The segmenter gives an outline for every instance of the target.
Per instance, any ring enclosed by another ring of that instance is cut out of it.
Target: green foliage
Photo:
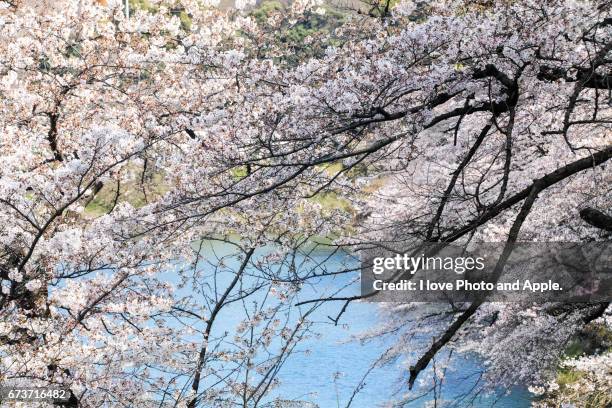
[[[342,20],[343,16],[326,9],[325,15],[316,14],[311,12],[306,14],[306,18],[288,29],[285,34],[284,40],[289,42],[302,43],[307,36],[317,33],[328,33],[334,29]]]
[[[181,22],[181,26],[184,31],[190,31],[191,29],[192,24],[192,20],[190,16],[183,10],[179,12],[179,18]]]
[[[612,331],[603,324],[589,324],[582,332],[582,333],[572,340],[565,350],[564,357],[569,359],[577,357],[585,354],[590,355],[595,354],[612,346]]]
[[[333,36],[333,31],[344,22],[345,15],[335,10],[331,6],[320,7],[324,10],[323,14],[316,13],[311,11],[307,12],[297,21],[283,20],[281,29],[276,32],[277,41],[292,51],[292,55],[287,55],[282,59],[286,62],[293,64],[305,59],[313,57],[321,56],[326,47],[333,45],[339,45],[340,42]],[[260,25],[264,27],[266,26],[268,18],[277,13],[282,13],[286,7],[283,3],[274,0],[272,1],[265,1],[252,11],[251,14]],[[305,39],[310,36],[317,37],[314,41],[306,44]],[[272,31],[278,29],[271,27]]]
[[[608,390],[592,386],[592,383],[584,372],[573,369],[561,369],[557,375],[557,383],[559,386],[555,400],[550,406],[560,406],[569,405],[584,408],[599,408],[610,407],[612,403],[612,396]]]
[[[173,15],[177,16],[180,20],[181,24],[181,28],[186,31],[190,31],[192,24],[192,20],[188,13],[179,5],[175,6],[176,7],[169,6],[170,12]],[[151,4],[149,0],[129,0],[130,8],[134,10],[140,10],[155,14],[159,11],[159,7],[155,5]]]
[[[267,18],[275,12],[279,11],[284,9],[284,5],[278,1],[265,1],[260,4],[260,6],[253,10],[251,14],[256,20],[260,24],[264,24]]]
[[[129,0],[130,8],[132,9],[136,9],[150,12],[151,13],[156,13],[158,10],[158,8],[150,3],[149,0]]]
[[[559,386],[561,391],[567,389],[570,385],[574,384],[584,377],[585,374],[575,369],[563,368],[557,374],[557,382]]]
[[[565,357],[568,358],[574,358],[584,354],[584,347],[581,341],[577,340],[573,340],[566,349],[565,352]]]
[[[326,172],[329,176],[333,176],[342,170],[344,166],[343,166],[342,162],[337,162],[333,163],[329,163],[321,166]]]
[[[104,201],[96,199],[89,203],[85,209],[85,214],[89,216],[96,217],[101,216],[109,212],[113,205]]]
[[[543,400],[547,406],[561,406],[567,404],[583,408],[599,408],[612,406],[612,396],[608,391],[599,387],[589,373],[570,367],[566,367],[562,365],[557,371],[556,383],[560,387],[555,391],[545,396]],[[586,355],[592,355],[610,350],[612,343],[612,331],[604,324],[589,324],[567,347],[564,354],[564,359],[571,359]]]
[[[247,176],[249,171],[248,170],[247,166],[241,166],[239,167],[235,167],[231,170],[231,174],[232,178],[238,181],[242,179]]]
[[[374,17],[383,17],[388,15],[393,8],[399,4],[400,0],[381,0],[372,2],[369,10],[369,14]]]
[[[348,201],[337,194],[333,192],[322,192],[309,199],[313,202],[315,202],[321,205],[323,209],[329,210],[333,210],[338,209],[350,213],[354,212],[354,210],[349,201]]]
[[[135,172],[135,177],[134,181],[122,184],[120,189],[118,202],[127,202],[137,208],[141,207],[147,204],[147,200],[151,200],[159,197],[169,190],[164,180],[164,176],[160,173],[155,173],[147,176],[144,185],[144,191],[139,179],[139,175],[135,169],[131,169]],[[112,181],[108,181],[96,195],[94,199],[85,207],[85,215],[92,217],[96,217],[106,214],[112,209],[117,191],[117,184]]]

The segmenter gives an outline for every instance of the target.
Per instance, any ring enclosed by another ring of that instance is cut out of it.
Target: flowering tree
[[[295,284],[301,277],[287,270],[283,256],[261,255],[256,249],[296,228],[295,216],[273,224],[274,206],[292,206],[281,197],[262,202],[251,200],[242,207],[227,188],[241,178],[238,166],[227,166],[239,153],[233,114],[242,98],[237,66],[244,59],[247,40],[239,38],[238,31],[253,29],[252,21],[233,18],[201,2],[183,2],[179,9],[167,9],[161,1],[133,11],[128,21],[121,5],[82,1],[47,5],[36,2],[1,2],[0,29],[2,43],[0,52],[2,155],[4,163],[0,176],[0,201],[2,210],[0,374],[3,383],[17,385],[63,385],[72,391],[67,406],[131,405],[135,398],[144,406],[152,401],[190,407],[220,405],[239,401],[245,406],[257,405],[275,386],[277,371],[309,328],[309,308],[291,309]],[[241,304],[239,328],[229,336],[214,330],[227,305]],[[219,256],[194,244],[205,238],[229,241],[229,233],[242,237],[231,252]],[[303,239],[322,230],[321,225],[302,223],[303,236],[284,238],[285,254],[293,258]],[[190,202],[196,194],[205,205],[206,216],[189,221],[180,215],[198,216]],[[89,207],[106,190],[111,203],[102,209]],[[138,207],[125,200],[125,191],[138,193]],[[301,213],[306,216],[313,210],[304,205]],[[272,289],[278,296],[266,295]]]
[[[2,208],[0,375],[3,381],[67,385],[73,393],[68,405],[131,404],[135,394],[181,406],[260,406],[275,384],[279,368],[310,329],[309,315],[323,300],[296,305],[301,284],[325,274],[351,272],[319,270],[321,265],[295,261],[310,258],[304,245],[310,237],[344,234],[337,246],[410,239],[448,242],[532,239],[609,240],[610,174],[607,162],[612,156],[610,4],[604,1],[522,1],[481,3],[448,1],[425,7],[405,2],[368,16],[357,15],[331,33],[315,33],[303,40],[317,50],[296,55],[297,46],[284,33],[322,11],[319,4],[299,1],[261,17],[217,10],[205,2],[183,1],[171,7],[154,0],[124,16],[121,4],[80,1],[43,6],[40,2],[0,2],[0,50],[1,140],[0,201]],[[476,303],[424,316],[425,308],[399,307],[407,322],[419,316],[423,329],[437,340],[408,343],[423,354],[408,363],[409,388],[437,356],[452,346],[483,353],[491,362],[486,377],[492,383],[545,382],[569,339],[586,324],[605,315],[609,304],[547,305],[520,312],[506,305]],[[220,315],[237,303],[243,318],[232,337],[214,333]],[[231,241],[233,252],[218,257],[201,249],[202,238]],[[315,198],[332,193],[347,201],[354,212],[320,206]],[[92,214],[91,205],[104,192],[110,192],[110,205]],[[405,354],[409,333],[405,333],[388,358]],[[139,205],[125,201],[125,189],[138,193]],[[264,256],[257,249],[271,244],[278,248]],[[329,298],[344,301],[343,311],[355,298]],[[523,364],[545,355],[540,364]]]
[[[255,84],[251,122],[244,125],[254,134],[245,146],[251,180],[257,180],[257,174],[275,175],[275,192],[289,185],[305,189],[308,197],[329,189],[350,198],[363,215],[359,219],[364,235],[351,237],[349,244],[404,241],[412,239],[447,242],[505,241],[509,244],[497,267],[502,268],[512,243],[518,240],[551,240],[576,241],[609,239],[610,176],[607,162],[612,155],[610,109],[610,2],[516,2],[444,2],[423,8],[404,1],[380,19],[355,19],[335,32],[338,45],[328,47],[325,54]],[[383,332],[408,330],[398,343],[412,345],[395,349],[395,355],[419,349],[412,341],[415,327],[406,325],[406,321],[419,322],[432,333],[420,345],[423,354],[407,363],[409,389],[435,356],[452,343],[484,354],[491,364],[484,378],[506,386],[519,382],[544,383],[551,375],[568,341],[585,326],[605,314],[609,304],[547,305],[537,308],[477,303],[458,308],[454,306],[431,317],[431,311],[418,305],[398,309],[410,315],[392,320],[401,326],[383,328]],[[267,100],[265,121],[256,107]],[[327,299],[349,303],[360,297]],[[294,170],[283,178],[279,168]]]

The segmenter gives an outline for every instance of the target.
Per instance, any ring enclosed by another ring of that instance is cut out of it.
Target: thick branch
[[[439,339],[435,341],[425,354],[423,354],[416,364],[409,369],[410,375],[408,382],[409,389],[411,390],[420,372],[426,368],[431,360],[441,348],[447,344],[462,326],[477,310],[481,303],[482,302],[473,302],[467,310],[462,313],[444,333]]]
[[[596,73],[589,69],[582,69],[578,70],[574,78],[570,77],[567,70],[560,68],[542,66],[537,76],[538,80],[553,82],[558,80],[562,80],[568,82],[582,82],[583,86],[587,88],[604,89],[612,89],[612,72],[604,74]]]
[[[594,227],[608,231],[612,231],[612,217],[596,209],[592,208],[586,208],[580,211],[580,217],[586,222]]]
[[[510,197],[501,203],[484,212],[481,216],[473,220],[462,227],[455,230],[448,235],[439,240],[445,242],[450,242],[454,241],[478,227],[484,224],[506,210],[517,204],[527,198],[535,183],[541,183],[543,190],[580,172],[603,163],[612,158],[612,144],[602,150],[589,156],[583,158],[570,163],[546,175],[539,179],[535,180],[533,184]]]
[[[47,135],[47,139],[49,143],[49,146],[54,156],[54,160],[59,161],[63,161],[63,157],[61,153],[58,148],[57,138],[58,132],[57,126],[58,122],[59,115],[56,113],[48,113],[49,120],[50,124],[49,130]]]
[[[441,348],[449,342],[468,319],[475,314],[477,310],[487,297],[490,292],[485,292],[482,298],[472,303],[468,309],[462,313],[444,333],[439,339],[435,341],[425,354],[420,358],[414,366],[410,367],[410,375],[408,384],[411,390],[419,373],[426,368],[431,360]],[[496,265],[492,275],[492,281],[495,282],[500,278],[508,258],[513,250],[521,228],[539,194],[544,188],[540,179],[531,186],[530,191],[517,216],[509,232],[507,240],[502,253]]]

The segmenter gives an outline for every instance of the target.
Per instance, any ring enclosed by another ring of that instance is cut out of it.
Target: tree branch
[[[592,208],[586,208],[581,210],[579,214],[582,219],[589,224],[597,228],[602,229],[608,231],[612,231],[612,217],[596,209]]]

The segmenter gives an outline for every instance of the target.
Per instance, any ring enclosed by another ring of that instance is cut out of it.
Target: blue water
[[[279,374],[283,382],[277,394],[286,397],[290,396],[315,403],[322,408],[345,407],[355,388],[372,364],[389,345],[390,339],[382,339],[362,344],[356,341],[348,342],[353,334],[357,334],[380,324],[376,303],[355,303],[350,306],[343,316],[342,322],[351,329],[345,329],[331,325],[325,329],[321,329],[322,337],[316,341],[304,343],[301,348],[311,348],[312,354],[308,357],[302,358],[298,356],[286,364]],[[403,368],[400,363],[373,370],[366,378],[364,388],[357,393],[352,402],[351,407],[361,408],[382,406],[389,401],[408,393],[405,378],[401,376]],[[454,356],[452,370],[447,376],[439,400],[458,402],[458,396],[466,392],[474,385],[481,367],[474,356]],[[491,407],[517,408],[530,406],[530,394],[524,389],[514,389],[508,396],[500,397],[496,395],[477,398],[472,404],[476,407]],[[425,407],[433,398],[429,395],[404,406],[409,407]],[[321,313],[335,316],[340,306],[331,304]],[[407,394],[414,398],[420,394]]]
[[[270,399],[277,397],[282,399],[308,401],[321,408],[345,408],[347,404],[364,375],[391,343],[392,338],[381,338],[365,343],[351,341],[352,337],[380,325],[379,305],[372,303],[351,302],[336,327],[327,316],[337,317],[344,302],[329,302],[324,304],[311,316],[312,320],[319,322],[314,329],[321,336],[303,341],[281,369],[278,376],[282,384],[272,392]],[[400,362],[372,370],[364,381],[363,386],[354,396],[350,407],[355,408],[381,407],[402,396],[417,397],[417,393],[409,394]],[[455,355],[452,366],[447,373],[437,407],[447,407],[460,402],[459,397],[472,389],[482,367],[476,357]],[[522,408],[530,406],[531,396],[524,387],[509,391],[500,389],[497,395],[479,397],[471,402],[474,407]],[[323,279],[310,286],[306,286],[300,293],[301,300],[315,299],[322,294],[345,287],[354,278],[355,274],[343,274],[330,279]],[[225,310],[220,314],[212,335],[227,332],[232,333],[242,316],[241,305]],[[310,256],[329,271],[337,271],[346,268],[346,254],[320,251]],[[208,255],[222,256],[232,251],[226,244],[212,243],[204,253]],[[435,407],[430,394],[404,406],[413,408],[422,407]],[[353,285],[343,291],[341,296],[358,294],[358,286]]]

